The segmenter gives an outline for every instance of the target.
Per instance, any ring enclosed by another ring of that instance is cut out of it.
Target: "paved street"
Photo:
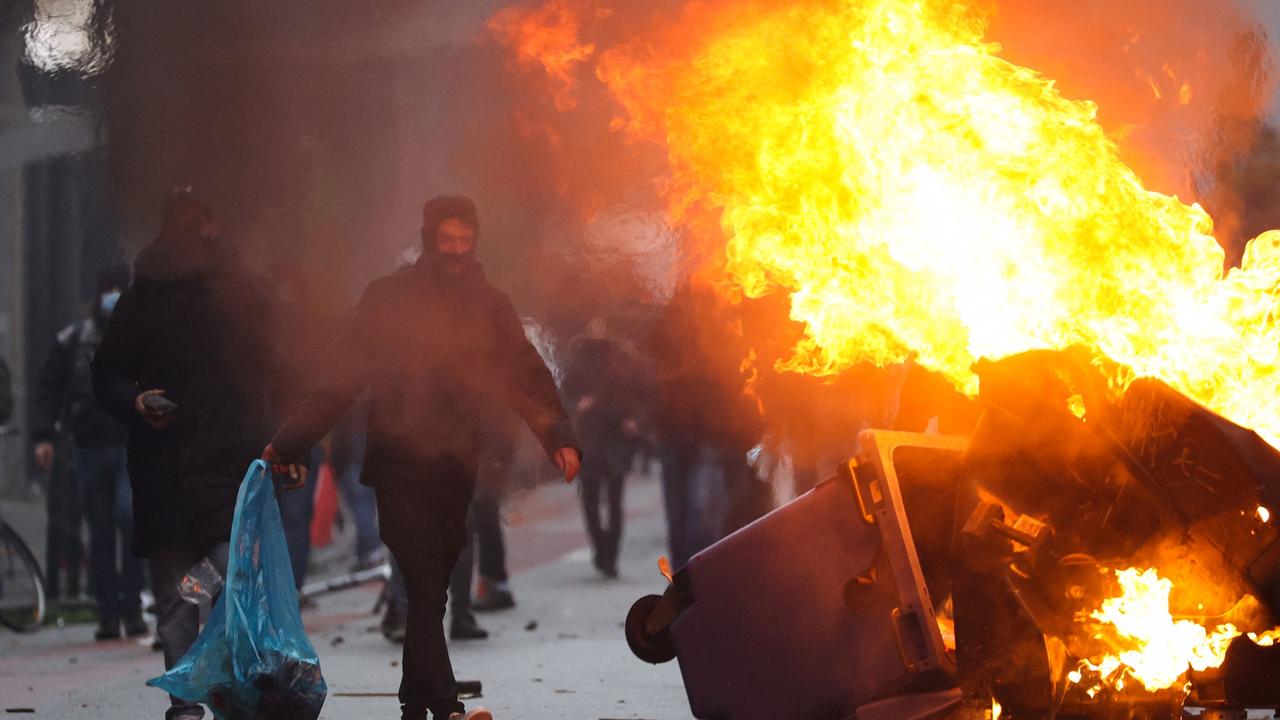
[[[485,641],[452,645],[458,678],[482,681],[484,698],[467,702],[486,704],[500,720],[621,719],[671,720],[690,717],[676,663],[651,667],[632,657],[623,639],[621,625],[631,602],[644,593],[660,591],[664,582],[655,566],[664,542],[660,487],[654,479],[633,478],[628,487],[628,524],[619,580],[599,578],[590,561],[574,488],[552,485],[520,497],[506,510],[510,524],[508,536],[518,608],[480,617],[493,636]],[[93,643],[90,625],[51,627],[31,636],[0,633],[0,711],[33,710],[33,717],[127,719],[163,717],[164,695],[142,684],[161,670],[160,656],[137,642]],[[386,642],[377,631],[377,618],[370,614],[377,588],[365,586],[319,598],[318,607],[304,614],[310,637],[318,649],[331,691],[321,718],[399,718],[394,695],[399,679],[399,648]]]

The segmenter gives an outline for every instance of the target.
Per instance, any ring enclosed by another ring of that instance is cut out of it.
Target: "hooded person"
[[[89,570],[99,614],[99,626],[94,636],[98,640],[120,639],[122,631],[130,638],[145,635],[150,631],[142,615],[140,595],[144,580],[143,563],[126,551],[121,559],[117,540],[128,547],[133,541],[132,497],[126,465],[125,445],[128,435],[124,425],[101,408],[93,392],[90,366],[121,293],[129,284],[129,269],[124,266],[111,266],[100,272],[92,305],[87,315],[59,331],[39,375],[33,419],[34,456],[38,467],[46,473],[54,470],[55,440],[61,430],[71,437],[75,445],[75,478],[80,507],[89,529]],[[75,520],[71,542],[79,543],[79,520]]]
[[[508,297],[488,282],[475,255],[480,225],[475,203],[464,197],[436,197],[423,204],[423,256],[411,267],[372,282],[365,290],[340,347],[331,355],[340,361],[265,449],[263,458],[275,464],[297,459],[347,411],[356,396],[368,390],[370,404],[366,454],[361,481],[375,488],[381,537],[401,568],[407,592],[408,611],[399,697],[403,720],[424,720],[429,712],[438,720],[491,718],[480,708],[464,715],[442,625],[451,573],[466,542],[466,520],[486,431],[483,409],[491,400],[504,402],[522,417],[569,482],[577,473],[582,457],[550,371],[524,333],[520,318]]]
[[[178,586],[188,570],[207,556],[224,573],[237,490],[247,467],[258,455],[272,421],[273,398],[281,384],[276,356],[269,343],[270,296],[264,285],[245,268],[235,247],[218,236],[213,210],[188,190],[179,190],[166,199],[160,236],[137,256],[134,284],[121,295],[92,364],[93,388],[102,408],[128,427],[128,468],[133,494],[135,555],[151,560],[153,590],[159,612],[157,631],[167,669],[183,657],[198,635],[198,607],[182,600]],[[188,720],[204,717],[202,708],[173,697],[165,718]]]

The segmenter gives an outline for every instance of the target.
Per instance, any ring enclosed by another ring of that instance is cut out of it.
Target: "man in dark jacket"
[[[593,546],[595,567],[608,578],[616,577],[622,532],[624,481],[638,447],[640,438],[639,421],[648,394],[640,361],[623,343],[609,335],[606,320],[594,317],[587,325],[587,332],[574,338],[569,346],[564,378],[565,395],[573,409],[575,429],[583,441],[586,453],[580,489],[586,527]],[[603,521],[600,513],[603,498],[607,513]]]
[[[442,625],[451,573],[466,542],[466,521],[484,430],[480,410],[491,397],[503,400],[522,416],[569,481],[576,475],[581,457],[551,374],[524,334],[522,323],[509,299],[487,281],[474,254],[479,225],[475,203],[463,197],[438,197],[423,205],[423,257],[411,268],[372,282],[365,290],[342,346],[332,355],[339,362],[329,377],[277,434],[263,454],[272,463],[297,459],[343,415],[358,394],[368,389],[371,403],[363,481],[376,489],[381,537],[401,567],[408,593],[408,614],[400,695],[404,720],[424,720],[429,710],[437,720],[463,717]],[[489,713],[477,708],[465,718],[490,718]]]
[[[122,294],[92,366],[94,390],[102,407],[129,427],[128,464],[134,497],[135,555],[150,558],[154,593],[160,611],[157,630],[168,669],[186,653],[198,634],[198,607],[181,599],[178,586],[186,572],[206,556],[225,574],[231,525],[238,488],[248,466],[258,455],[268,429],[271,391],[280,382],[268,343],[269,295],[242,264],[234,247],[217,237],[213,211],[188,192],[177,192],[166,203],[160,236],[136,258],[134,284]],[[203,709],[174,698],[166,720],[202,718]]]
[[[142,616],[140,596],[144,580],[143,562],[132,556],[133,530],[132,494],[126,464],[127,427],[101,409],[93,393],[90,365],[121,291],[130,284],[128,267],[111,267],[99,274],[98,293],[91,315],[72,324],[60,331],[40,373],[33,427],[35,461],[41,470],[49,473],[53,469],[56,426],[69,432],[76,446],[75,465],[82,508],[90,533],[90,576],[93,581],[100,621],[95,637],[99,640],[119,639],[122,628],[129,638],[144,635],[150,631]],[[119,561],[117,533],[127,549]]]
[[[758,482],[746,460],[747,451],[757,442],[761,431],[759,414],[745,392],[740,360],[747,356],[736,320],[711,288],[691,280],[681,284],[648,338],[648,352],[654,360],[658,402],[654,424],[662,450],[662,475],[672,567],[683,567],[692,555],[766,511],[762,499],[767,486]],[[728,506],[723,522],[713,523],[711,509],[703,501],[706,483],[719,482]]]

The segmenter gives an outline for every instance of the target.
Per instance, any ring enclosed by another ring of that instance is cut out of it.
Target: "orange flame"
[[[1050,79],[998,57],[998,48],[984,42],[985,17],[951,0],[829,0],[792,4],[757,2],[691,4],[661,53],[642,43],[601,52],[597,73],[624,109],[629,136],[665,147],[671,176],[665,184],[672,215],[706,243],[725,243],[723,273],[749,297],[785,292],[805,335],[778,369],[828,376],[864,362],[886,365],[911,359],[976,393],[975,359],[1083,345],[1129,369],[1117,383],[1139,376],[1155,377],[1280,445],[1280,415],[1266,399],[1280,394],[1280,303],[1280,233],[1268,233],[1250,242],[1241,267],[1224,274],[1224,253],[1212,236],[1213,222],[1200,206],[1147,190],[1098,123],[1093,103],[1063,98]],[[574,38],[554,45],[579,49],[571,64],[591,54]],[[1189,101],[1191,90],[1173,80],[1174,94]]]
[[[1221,665],[1231,642],[1242,633],[1230,624],[1218,625],[1211,630],[1191,620],[1175,620],[1169,611],[1169,596],[1173,586],[1172,582],[1159,576],[1155,569],[1128,568],[1115,573],[1122,589],[1121,595],[1103,601],[1099,610],[1090,614],[1108,630],[1106,636],[1118,649],[1096,661],[1083,660],[1080,670],[1088,670],[1097,680],[1088,692],[1093,695],[1106,685],[1123,689],[1125,678],[1133,678],[1149,691],[1168,689],[1183,681],[1189,669],[1201,671]],[[1080,682],[1083,676],[1078,671],[1070,676],[1073,682]]]
[[[572,92],[574,73],[579,65],[589,59],[595,52],[595,44],[578,42],[584,16],[591,3],[569,0],[552,0],[536,9],[526,9],[514,6],[498,12],[487,23],[488,28],[505,44],[514,48],[518,64],[526,67],[541,66],[555,87],[555,102],[558,110],[564,111],[576,108],[577,101]]]

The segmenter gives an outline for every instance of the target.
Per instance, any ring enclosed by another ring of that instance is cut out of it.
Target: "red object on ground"
[[[324,462],[319,465],[317,480],[315,487],[314,506],[311,527],[311,544],[313,548],[323,547],[331,543],[333,524],[339,509],[338,493],[333,469],[330,463]]]

